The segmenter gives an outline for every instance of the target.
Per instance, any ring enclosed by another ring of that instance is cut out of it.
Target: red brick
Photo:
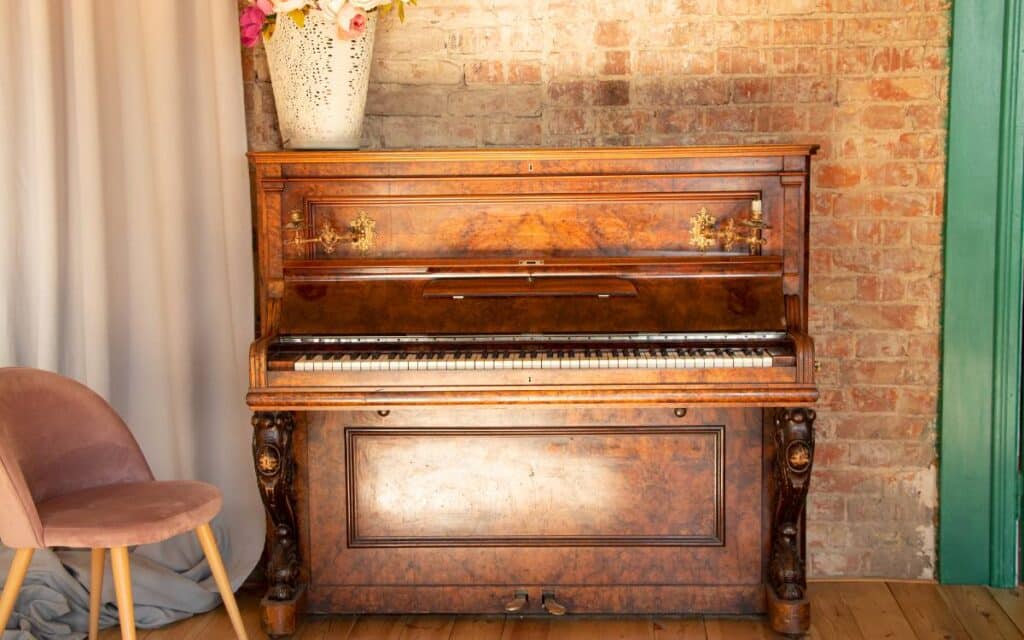
[[[732,88],[733,100],[737,103],[762,103],[770,101],[771,87],[770,80],[766,78],[756,77],[750,78],[739,78],[733,81]]]
[[[922,329],[928,326],[927,316],[923,308],[914,305],[898,304],[858,304],[856,305],[839,307],[836,312],[836,325],[838,329],[865,330],[909,330]]]
[[[630,53],[627,51],[606,51],[604,54],[604,63],[602,67],[601,73],[605,75],[627,75],[630,71]]]
[[[854,165],[830,164],[824,164],[820,163],[816,165],[815,183],[818,187],[825,188],[836,188],[853,187],[859,184],[861,172],[859,166]]]
[[[899,333],[887,332],[883,333],[869,333],[858,336],[856,347],[856,357],[861,358],[903,358],[909,355],[907,335]]]
[[[465,79],[468,84],[479,83],[503,83],[505,79],[503,64],[499,61],[477,61],[467,65],[465,71]]]
[[[613,22],[601,22],[597,24],[594,36],[594,44],[605,47],[622,47],[628,45],[630,37],[629,22],[623,21],[617,21]]]
[[[601,106],[617,106],[628,105],[630,102],[630,82],[625,80],[606,80],[597,82],[595,90],[594,104]]]
[[[511,62],[508,66],[508,82],[516,84],[532,84],[541,82],[541,64],[538,62]]]
[[[641,133],[646,127],[650,119],[650,113],[642,111],[606,111],[601,112],[598,117],[599,130],[604,134],[627,135],[633,135]]]
[[[904,129],[907,124],[904,108],[896,105],[872,105],[864,107],[861,111],[861,124],[868,129]]]
[[[754,131],[755,112],[752,108],[744,107],[728,106],[730,107],[716,107],[707,110],[705,124],[707,128],[717,131]]]
[[[581,110],[572,110],[550,111],[546,111],[546,129],[548,133],[557,134],[567,134],[576,135],[592,133],[594,129],[591,116],[586,112]]]

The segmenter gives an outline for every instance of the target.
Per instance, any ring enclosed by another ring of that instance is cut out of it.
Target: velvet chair
[[[209,522],[219,511],[223,502],[218,489],[208,484],[188,481],[156,481],[132,434],[116,412],[100,397],[78,382],[52,373],[26,368],[0,368],[0,541],[17,551],[0,599],[0,633],[7,624],[35,549],[54,547],[90,548],[92,552],[89,628],[90,640],[97,638],[105,552],[109,548],[123,640],[136,639],[128,547],[160,541],[193,529],[204,551],[238,638],[248,639]]]

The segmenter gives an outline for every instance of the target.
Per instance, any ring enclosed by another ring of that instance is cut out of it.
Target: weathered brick
[[[465,72],[465,80],[467,84],[474,84],[483,83],[488,84],[503,83],[505,79],[503,62],[491,60],[486,61],[475,61],[466,65]]]
[[[630,82],[626,80],[604,80],[597,83],[595,89],[595,93],[594,104],[600,106],[617,106],[628,105],[630,102]]]
[[[531,84],[540,83],[542,78],[541,64],[537,62],[514,61],[509,63],[508,70],[507,79],[509,83],[518,84]]]
[[[625,46],[629,44],[630,36],[630,23],[626,21],[605,21],[597,24],[594,34],[594,43],[599,46],[612,48]]]
[[[626,75],[630,73],[631,66],[630,61],[630,52],[626,51],[606,51],[604,54],[604,62],[601,68],[601,73],[605,75]]]

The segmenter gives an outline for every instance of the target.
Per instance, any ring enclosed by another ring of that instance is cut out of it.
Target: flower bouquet
[[[267,54],[283,143],[286,148],[330,148],[351,149],[358,148],[361,135],[376,23],[379,15],[394,11],[403,22],[406,4],[416,5],[416,0],[252,0],[240,13],[240,32],[243,45],[253,48],[262,36]]]

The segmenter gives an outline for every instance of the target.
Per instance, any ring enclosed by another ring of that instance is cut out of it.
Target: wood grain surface
[[[393,640],[397,638],[417,638],[421,640],[491,640],[530,639],[643,640],[784,639],[771,631],[762,617],[728,618],[705,616],[647,616],[601,617],[571,616],[566,618],[507,616],[388,616],[343,615],[337,616],[302,616],[295,640]],[[992,638],[1024,639],[1024,626],[1020,626],[1024,590],[994,590],[979,586],[951,589],[927,582],[887,582],[868,583],[876,601],[884,603],[893,635],[871,635],[879,627],[872,617],[847,603],[861,600],[865,582],[812,582],[809,586],[813,611],[812,626],[806,637],[815,640],[872,640],[883,637],[889,640],[988,640]],[[214,611],[156,630],[139,630],[140,640],[229,640],[233,637],[228,618],[221,607]],[[243,618],[251,638],[262,638],[258,623],[258,595],[243,593],[238,596]],[[120,638],[117,626],[100,632],[100,640],[116,640]],[[901,617],[905,624],[894,625],[892,616]],[[978,625],[977,620],[994,619],[994,623]],[[991,635],[992,627],[999,628],[1002,635]]]

